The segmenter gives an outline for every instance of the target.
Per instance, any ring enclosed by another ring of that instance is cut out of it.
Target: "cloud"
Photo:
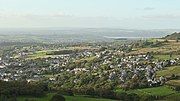
[[[0,12],[0,27],[40,27],[38,26],[47,27],[101,27],[116,26],[118,21],[117,20],[117,19],[109,17],[98,16],[86,17],[77,16],[65,13],[57,12],[52,12],[43,14],[41,13],[30,13],[24,12],[26,13],[20,12],[9,12],[11,13],[4,12]]]
[[[150,15],[142,16],[143,18],[148,19],[161,20],[159,19],[163,20],[165,19],[166,20],[174,20],[172,19],[180,20],[180,14],[163,14],[159,15]]]
[[[154,10],[156,8],[150,7],[147,7],[143,8],[143,10],[150,11],[150,10]]]

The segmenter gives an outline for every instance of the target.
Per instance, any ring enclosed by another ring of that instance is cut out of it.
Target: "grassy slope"
[[[175,39],[180,38],[180,33],[174,33],[172,34],[167,36],[163,39],[167,39],[170,40],[168,39],[173,40],[177,40]]]
[[[35,59],[33,58],[38,58],[46,56],[47,51],[46,53],[46,51],[37,51],[37,52],[33,54],[28,56],[28,58]]]
[[[164,70],[160,71],[157,72],[157,76],[171,76],[173,74],[180,76],[180,66],[171,66],[173,67],[168,67]]]
[[[93,98],[89,98],[81,96],[65,96],[66,100],[67,101],[113,101],[115,100],[107,99]],[[37,101],[50,101],[51,97],[52,99],[53,93],[48,94],[47,96],[38,98],[32,97],[20,97],[19,96],[18,101],[25,101],[25,99]]]
[[[170,95],[176,93],[178,93],[170,88],[171,87],[165,86],[161,86],[159,87],[147,88],[141,89],[137,89],[128,91],[124,91],[121,89],[116,90],[116,92],[122,92],[131,93],[135,93],[139,95],[150,95],[165,96]]]
[[[162,96],[166,96],[165,99],[179,99],[179,97],[180,93],[178,93],[170,88],[171,87],[165,86],[161,86],[159,87],[147,88],[143,89],[139,89],[127,91],[125,91],[121,89],[117,89],[116,92],[122,92],[131,93],[135,93],[141,96],[142,95],[149,95]],[[81,96],[65,96],[66,100],[67,101],[113,101],[115,100],[107,99],[93,98],[89,98]],[[27,99],[37,101],[49,101],[53,95],[53,93],[48,94],[47,96],[39,98],[31,97],[20,97],[19,96],[18,101],[25,101],[25,99]]]
[[[78,96],[77,97],[75,96],[76,97],[70,96],[66,96],[67,101],[115,101],[110,99],[106,99],[94,98],[89,98]]]
[[[176,93],[176,91],[175,91],[170,88],[166,86],[163,86],[159,87],[155,87],[151,88],[139,89],[132,91],[133,92],[139,95],[143,94],[148,95],[161,96],[165,96]]]
[[[42,51],[36,51],[36,52],[32,54],[27,56],[27,59],[32,59],[43,58],[52,57],[59,56],[57,55],[47,55],[47,53],[55,51],[61,51],[59,50],[46,50]],[[96,48],[82,47],[69,47],[66,49],[61,49],[64,50],[76,50],[74,49],[79,50],[87,49],[91,50],[95,50]],[[91,60],[95,58],[96,57],[93,57],[89,58],[89,60]],[[87,59],[88,59],[88,58],[87,57]]]
[[[179,86],[180,86],[180,80],[170,80],[166,82],[167,85],[176,87]]]
[[[148,52],[153,52],[159,54],[159,53],[164,54],[174,53],[175,51],[179,51],[180,49],[179,45],[180,47],[180,42],[171,41],[173,42],[170,41],[168,42],[166,42],[162,43],[162,45],[158,47],[151,47],[153,48],[149,47],[141,48],[137,48],[133,49],[136,50],[129,53],[127,54],[146,54]]]
[[[154,55],[154,59],[167,60],[171,59],[175,59],[179,57],[180,57],[180,55],[172,55],[172,57],[169,56],[171,55]]]
[[[177,94],[173,94],[165,97],[164,100],[169,101],[180,101],[180,93],[175,93]]]

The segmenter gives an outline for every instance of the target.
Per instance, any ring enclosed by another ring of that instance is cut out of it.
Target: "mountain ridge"
[[[180,32],[175,32],[170,35],[165,36],[164,39],[173,40],[177,40],[178,39],[179,41],[180,37]]]

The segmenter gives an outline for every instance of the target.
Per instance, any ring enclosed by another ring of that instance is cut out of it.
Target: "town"
[[[21,81],[23,80],[29,82],[42,82],[49,84],[51,89],[57,90],[62,89],[92,89],[90,88],[98,89],[102,88],[111,89],[120,88],[126,90],[143,88],[156,87],[165,85],[167,81],[178,78],[179,74],[172,74],[168,76],[163,75],[159,75],[158,73],[170,67],[175,66],[179,66],[180,64],[179,46],[180,44],[178,41],[172,41],[156,39],[150,39],[146,40],[123,40],[111,42],[101,43],[85,43],[63,44],[25,44],[13,45],[9,47],[3,48],[2,55],[0,59],[0,80],[7,82],[14,81]],[[89,94],[87,91],[85,94]],[[171,48],[171,50],[168,49]]]

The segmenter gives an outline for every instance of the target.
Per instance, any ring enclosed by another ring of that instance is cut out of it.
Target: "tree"
[[[176,38],[176,42],[179,42],[178,38],[177,40]]]
[[[0,96],[0,101],[7,101],[7,96],[3,95]]]
[[[166,40],[165,38],[164,42],[168,42],[167,38]]]

